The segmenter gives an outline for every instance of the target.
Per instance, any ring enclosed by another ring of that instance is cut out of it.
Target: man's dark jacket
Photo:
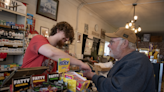
[[[103,76],[94,75],[92,78],[92,80],[95,84],[99,92],[155,92],[155,80],[154,76],[153,67],[148,57],[144,54],[140,53],[136,51],[133,51],[133,52],[123,57],[120,61],[116,61],[115,65],[113,67],[109,72],[107,76],[107,78]]]

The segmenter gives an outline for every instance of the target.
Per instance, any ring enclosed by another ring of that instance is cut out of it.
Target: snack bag
[[[67,83],[67,89],[72,92],[76,92],[76,80],[71,79],[62,77],[63,81]]]

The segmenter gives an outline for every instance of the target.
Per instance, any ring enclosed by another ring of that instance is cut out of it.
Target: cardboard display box
[[[95,70],[95,71],[98,76],[99,73],[97,72],[102,71],[108,71],[112,68],[103,68],[98,65],[94,65],[93,70]]]

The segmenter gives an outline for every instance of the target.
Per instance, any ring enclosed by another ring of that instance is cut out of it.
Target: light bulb
[[[45,32],[48,33],[48,31]]]
[[[9,6],[10,4],[10,0],[5,0],[4,4],[5,2],[5,5]]]
[[[132,28],[132,30],[135,30],[135,28]]]
[[[135,15],[134,18],[134,20],[137,20],[138,18],[139,17]]]
[[[135,20],[131,20],[132,24],[134,21]]]
[[[128,29],[129,27],[128,22],[125,27],[126,28]]]
[[[137,29],[135,29],[135,33],[137,33]]]
[[[141,27],[139,25],[138,29],[139,33],[141,31]]]
[[[129,24],[129,27],[133,26],[132,25],[131,21]]]

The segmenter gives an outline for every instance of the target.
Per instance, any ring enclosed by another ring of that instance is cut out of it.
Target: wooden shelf
[[[1,89],[0,87],[0,91],[9,90],[10,87],[2,87]]]
[[[23,37],[22,39],[20,38],[15,38],[18,36],[13,36],[13,38],[6,36],[0,35],[0,38],[4,39],[15,40],[23,40]]]
[[[23,55],[25,53],[21,52],[23,53],[7,53],[7,55]],[[0,59],[1,59],[1,58],[0,57]]]
[[[27,31],[24,29],[17,29],[20,31]]]
[[[19,48],[23,48],[23,46],[19,46],[9,45],[3,45],[6,47],[12,47]]]
[[[10,26],[2,25],[0,25],[0,27],[11,29],[12,29]],[[14,29],[13,30],[26,31],[25,29],[24,29]]]
[[[0,72],[12,72],[14,70],[0,70]]]
[[[23,46],[11,45],[1,44],[0,47],[8,47],[11,48],[9,47],[16,48],[23,48]]]
[[[6,28],[10,28],[11,30],[11,27],[9,26],[4,25],[0,25],[0,27]]]
[[[6,55],[23,55],[25,53],[9,53]]]
[[[9,12],[14,14],[19,15],[26,17],[26,14],[24,14],[17,12],[4,8],[0,7],[0,10]]]

